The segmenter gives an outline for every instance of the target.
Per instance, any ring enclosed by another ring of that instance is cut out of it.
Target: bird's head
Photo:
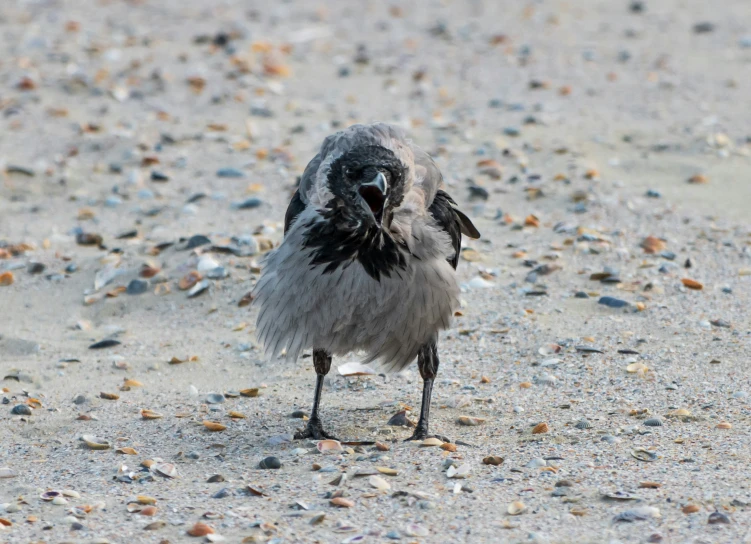
[[[392,151],[382,146],[372,145],[352,148],[332,163],[328,178],[328,186],[332,193],[343,201],[349,212],[366,225],[380,228],[384,223],[388,226],[390,219],[390,211],[401,203],[404,193],[404,184],[407,173],[405,167]]]

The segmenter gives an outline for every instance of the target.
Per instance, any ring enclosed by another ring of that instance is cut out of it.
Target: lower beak
[[[388,187],[386,179],[383,173],[378,173],[372,181],[360,185],[358,192],[363,202],[364,207],[370,211],[379,227],[381,226],[385,205],[387,198],[387,193]]]

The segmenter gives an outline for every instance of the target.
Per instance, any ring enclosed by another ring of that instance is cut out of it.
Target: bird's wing
[[[446,260],[456,269],[461,247],[461,235],[464,234],[469,237],[475,239],[480,238],[480,234],[474,226],[469,218],[458,209],[455,202],[447,193],[442,190],[437,190],[436,194],[428,210],[440,228],[448,234],[451,240],[454,253],[451,257]]]

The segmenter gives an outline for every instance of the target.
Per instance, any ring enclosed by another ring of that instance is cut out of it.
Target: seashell
[[[116,448],[115,453],[126,455],[137,455],[138,453],[134,448],[130,447],[122,447],[117,449]]]
[[[547,462],[545,459],[539,458],[533,458],[524,466],[527,468],[539,468],[547,466]]]
[[[661,419],[657,418],[649,418],[651,419],[647,419],[642,423],[646,426],[657,427],[664,425]]]
[[[655,254],[659,253],[667,248],[666,242],[654,236],[648,236],[642,241],[641,246],[646,254]]]
[[[167,524],[166,522],[162,520],[158,520],[153,522],[146,525],[143,529],[147,531],[151,531],[158,530],[164,528]]]
[[[495,466],[499,466],[504,463],[504,458],[499,456],[487,456],[482,459],[483,464]]]
[[[160,462],[159,463],[155,462],[149,467],[151,472],[160,476],[168,478],[175,478],[177,475],[177,469],[175,465],[170,463]]]
[[[407,418],[406,414],[406,410],[401,410],[393,415],[388,421],[385,425],[394,426],[414,427],[414,424]]]
[[[487,419],[468,416],[459,416],[457,420],[457,424],[458,423],[465,426],[478,426],[484,423]]]
[[[257,488],[255,488],[250,485],[246,487],[251,496],[267,496],[264,492]],[[301,504],[303,503],[299,503],[297,504]]]
[[[117,400],[121,397],[117,394],[113,393],[101,392],[99,396],[103,399],[110,400]]]
[[[443,450],[449,452],[456,452],[457,450],[457,445],[455,444],[446,442],[442,444],[438,447]]]
[[[209,280],[202,280],[190,289],[187,294],[188,298],[193,298],[198,296],[205,292],[209,288],[211,284]]]
[[[522,382],[518,385],[523,389],[530,388],[532,385],[532,383],[530,382]]]
[[[551,386],[555,386],[558,380],[556,377],[548,374],[544,374],[534,379],[538,385]]]
[[[661,484],[657,482],[645,481],[639,483],[639,488],[652,489],[659,489],[661,486]]]
[[[638,460],[646,462],[652,462],[657,459],[657,455],[654,453],[644,449],[639,448],[631,451],[631,456]]]
[[[527,508],[523,502],[519,501],[513,501],[507,508],[507,514],[514,516],[522,514]]]
[[[435,437],[430,437],[420,442],[420,447],[434,447],[441,446],[444,442]]]
[[[55,505],[64,505],[68,503],[67,499],[61,496],[56,496],[58,497],[53,498],[51,502]]]
[[[190,289],[195,286],[198,282],[202,280],[202,275],[196,271],[192,271],[183,277],[178,281],[178,285],[179,289],[184,290]]]
[[[209,421],[203,421],[203,424],[206,429],[212,432],[218,432],[226,430],[227,427],[221,423]]]
[[[466,464],[462,465],[458,468],[452,464],[448,469],[446,473],[448,478],[465,478],[469,473],[471,469],[470,465]]]
[[[385,475],[396,476],[399,472],[395,469],[387,467],[375,467],[376,470],[380,473]]]
[[[150,459],[146,459],[140,463],[140,467],[141,466],[145,468],[149,469],[158,461],[155,461]]]
[[[157,507],[153,506],[146,506],[139,512],[137,512],[141,515],[146,516],[155,516],[158,510]]]
[[[51,490],[53,491],[47,491],[41,494],[40,498],[45,501],[50,502],[54,499],[62,496],[62,492]]]
[[[626,368],[627,373],[635,373],[642,374],[646,373],[649,369],[646,364],[639,362],[629,364]]]
[[[721,422],[717,424],[716,428],[721,429],[730,429],[733,427],[732,426],[729,422],[725,421],[721,421]]]
[[[157,503],[157,499],[149,496],[142,495],[138,495],[136,498],[136,502],[137,502],[142,505],[154,505]]]
[[[259,388],[251,388],[247,389],[244,389],[239,392],[241,396],[246,397],[254,398],[259,396]]]
[[[340,452],[344,451],[344,449],[339,441],[335,440],[328,439],[319,441],[316,446],[319,452],[324,453],[331,453]]]
[[[575,507],[568,512],[572,515],[579,517],[587,515],[588,511],[585,508]]]
[[[111,447],[107,441],[97,437],[93,435],[84,435],[80,438],[85,444],[89,448],[95,450],[105,450]]]
[[[684,408],[680,408],[670,412],[667,417],[686,417],[691,416],[691,414],[690,410]]]
[[[557,344],[546,344],[538,349],[538,353],[543,356],[548,356],[560,353],[562,347]]]
[[[532,214],[530,214],[525,218],[524,222],[524,226],[536,227],[540,227],[540,222],[539,218]]]
[[[136,380],[132,379],[124,379],[123,387],[127,387],[131,388],[134,387],[143,387],[142,383]]]
[[[209,404],[220,404],[224,403],[226,399],[224,395],[219,393],[210,393],[206,395],[206,402]]]
[[[345,508],[350,508],[355,506],[355,503],[352,501],[343,497],[336,497],[330,500],[330,504],[334,506]]]
[[[661,517],[659,509],[655,507],[646,506],[642,506],[625,511],[618,514],[613,518],[613,522],[630,522],[644,520]]]
[[[574,427],[581,430],[589,429],[593,427],[591,423],[587,420],[585,419],[581,419],[574,424]]]
[[[351,363],[346,363],[339,366],[338,369],[339,374],[346,377],[361,376],[376,375],[377,373],[374,369],[366,365],[356,362],[349,362]]]
[[[683,278],[681,281],[683,285],[689,289],[696,290],[702,290],[704,286],[700,282],[687,278]]]
[[[14,276],[12,272],[10,271],[6,271],[0,274],[0,286],[8,286],[13,284],[14,280]]]
[[[246,419],[247,417],[246,415],[240,412],[234,411],[229,411],[228,414],[229,417],[235,419]]]
[[[329,485],[339,486],[346,482],[348,476],[344,473],[340,473],[334,479],[329,482],[328,481]]]
[[[16,477],[17,476],[17,472],[12,469],[8,467],[0,467],[0,479],[4,479]]]
[[[549,427],[547,423],[546,422],[542,422],[535,425],[535,426],[532,430],[532,434],[541,434],[546,433],[549,431]]]
[[[682,512],[685,514],[690,514],[695,513],[700,511],[700,507],[698,505],[692,504],[688,504],[690,505],[687,505],[682,508]]]
[[[191,536],[198,537],[206,536],[215,533],[214,529],[210,526],[201,522],[197,522],[195,525],[188,529],[187,534]]]
[[[730,518],[726,515],[718,511],[716,511],[709,515],[708,524],[731,524]]]
[[[390,446],[386,444],[380,442],[376,442],[374,446],[379,451],[390,451]]]
[[[622,491],[616,491],[612,492],[603,492],[602,495],[603,499],[606,499],[618,501],[638,501],[642,500],[641,497]]]
[[[369,476],[368,482],[371,486],[377,489],[382,491],[386,491],[390,489],[391,485],[385,480],[379,476]]]
[[[555,487],[557,488],[566,487],[573,487],[573,483],[571,480],[567,480],[563,479],[565,480],[560,480],[555,483]]]
[[[273,456],[270,456],[263,459],[259,464],[259,468],[264,469],[270,469],[274,470],[282,468],[281,462],[278,458]]]
[[[140,412],[141,417],[146,420],[148,420],[159,419],[163,417],[162,414],[160,414],[148,409],[142,409]]]

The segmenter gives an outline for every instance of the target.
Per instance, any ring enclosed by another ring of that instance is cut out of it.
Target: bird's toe
[[[320,420],[310,420],[304,429],[297,432],[294,436],[295,440],[308,439],[320,440],[327,439],[337,440],[337,438],[323,430]]]

